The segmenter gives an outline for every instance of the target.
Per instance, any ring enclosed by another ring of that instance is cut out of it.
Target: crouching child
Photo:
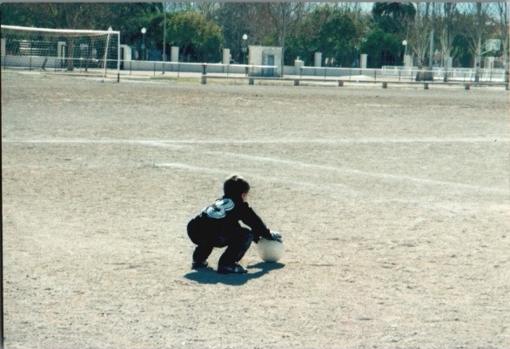
[[[205,208],[187,224],[187,233],[192,242],[197,245],[193,254],[192,269],[197,270],[208,267],[207,259],[214,248],[227,247],[219,259],[217,271],[222,274],[233,273],[247,273],[246,269],[238,263],[243,257],[253,241],[257,243],[261,237],[270,240],[281,240],[281,235],[270,231],[262,220],[248,204],[247,200],[250,184],[240,176],[233,175],[224,182],[224,196]],[[241,227],[240,222],[243,223],[251,229]]]

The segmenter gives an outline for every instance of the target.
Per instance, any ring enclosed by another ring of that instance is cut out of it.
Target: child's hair
[[[239,199],[243,193],[247,193],[250,189],[250,185],[245,179],[237,175],[233,175],[226,179],[223,187],[225,196],[235,199]]]

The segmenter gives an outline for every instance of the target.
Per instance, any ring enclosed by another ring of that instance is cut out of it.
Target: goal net
[[[105,77],[109,74],[114,73],[118,76],[120,67],[120,32],[111,30],[104,31],[94,30],[81,30],[38,28],[6,25],[1,25],[1,63],[4,68],[9,67],[61,71],[74,71],[101,74]]]

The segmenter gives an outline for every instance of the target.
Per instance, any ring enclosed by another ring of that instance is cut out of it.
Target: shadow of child
[[[247,266],[249,272],[245,274],[219,274],[211,268],[206,268],[199,271],[193,271],[184,275],[185,278],[203,284],[223,284],[235,286],[240,286],[252,279],[256,279],[273,270],[284,268],[285,264],[276,262],[275,263],[260,262],[256,264]]]

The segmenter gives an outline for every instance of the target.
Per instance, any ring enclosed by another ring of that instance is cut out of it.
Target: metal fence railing
[[[378,69],[370,68],[312,67],[308,66],[284,67],[284,77],[279,66],[208,63],[128,60],[106,59],[108,60],[63,57],[23,56],[6,55],[1,57],[1,64],[3,69],[12,68],[34,70],[57,71],[66,71],[70,70],[80,73],[108,75],[120,76],[133,75],[150,75],[155,76],[170,73],[179,78],[184,72],[196,77],[203,76],[214,78],[236,78],[251,77],[273,79],[290,79],[334,81],[340,80],[346,82],[422,82],[439,83],[444,82],[457,83],[490,84],[508,84],[508,76],[504,69],[444,68],[422,69],[416,67],[386,66]]]
[[[204,65],[206,66],[206,73],[213,74],[224,74],[228,75],[233,74],[274,77],[278,76],[281,72],[277,66],[210,63],[177,62],[159,61],[124,60],[106,59],[107,68],[116,71],[118,62],[121,74],[131,74],[134,72],[142,72],[155,74],[168,72],[181,73],[197,73],[202,74]],[[98,68],[104,69],[105,60],[99,59],[42,56],[20,55],[6,55],[1,57],[1,64],[3,69],[14,68],[33,70],[50,70],[59,71],[71,69],[78,72],[87,72],[91,69]]]
[[[381,82],[385,81],[392,82],[414,82],[418,81],[441,82],[467,82],[480,83],[487,82],[502,83],[506,82],[505,69],[482,69],[460,68],[452,68],[448,69],[442,68],[426,69],[422,69],[415,67],[384,67],[379,69],[371,68],[348,68],[326,67],[310,67],[304,66],[299,68],[298,74],[300,78],[309,77],[321,77],[326,80],[334,78],[349,81]]]
[[[421,71],[427,71],[432,75],[433,80],[452,81],[463,81],[461,82],[474,81],[477,79],[481,82],[505,82],[505,70],[502,68],[464,68],[452,67],[448,68],[442,67],[436,67],[425,70],[415,67],[387,66],[383,66],[382,69],[387,75],[394,76],[398,74],[402,74],[404,75],[408,74],[416,76],[417,73]]]

